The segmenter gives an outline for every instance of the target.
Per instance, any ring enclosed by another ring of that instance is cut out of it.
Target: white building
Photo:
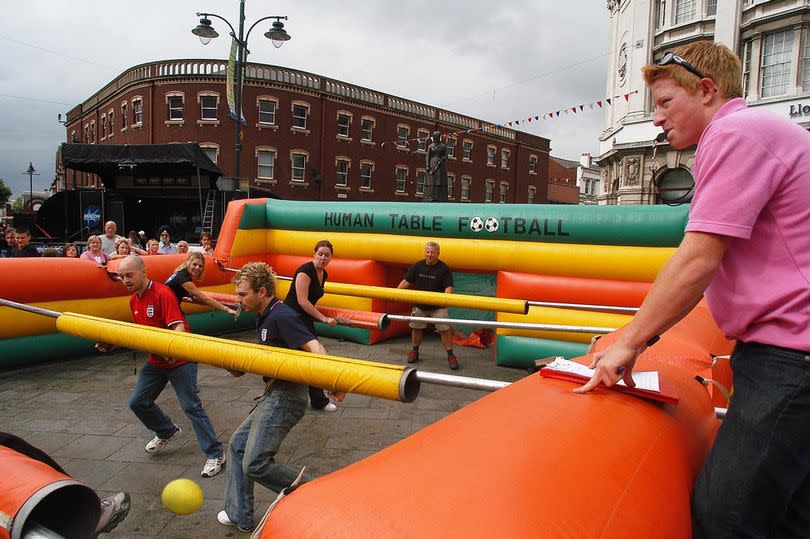
[[[607,95],[622,95],[634,91],[628,100],[614,100],[614,106],[605,109],[605,129],[600,136],[600,154],[597,162],[602,172],[602,190],[598,198],[600,204],[657,204],[668,197],[689,200],[694,148],[677,151],[664,144],[658,147],[654,159],[652,141],[661,131],[653,125],[651,97],[641,78],[641,66],[658,60],[668,50],[696,40],[711,39],[723,43],[737,52],[743,61],[743,90],[750,107],[763,107],[810,129],[810,0],[609,0],[611,54],[608,66]]]
[[[581,153],[579,165],[577,168],[577,185],[580,191],[580,204],[589,204],[593,205],[598,203],[598,196],[601,191],[600,185],[601,181],[600,169],[593,164],[593,160],[590,153]]]

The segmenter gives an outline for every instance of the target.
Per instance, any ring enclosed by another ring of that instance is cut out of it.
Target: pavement
[[[216,513],[223,508],[224,472],[210,479],[199,476],[206,459],[198,447],[192,426],[180,409],[173,391],[167,387],[157,402],[184,431],[182,438],[157,455],[146,454],[144,446],[153,436],[128,408],[128,398],[137,378],[134,369],[145,364],[146,354],[132,351],[108,355],[94,355],[0,372],[0,430],[18,435],[48,453],[73,476],[95,489],[101,498],[125,490],[132,496],[132,509],[125,520],[108,536],[123,538],[189,538],[250,537],[232,527],[223,526],[216,521]],[[310,410],[286,438],[276,459],[297,466],[305,465],[315,476],[329,473],[371,455],[487,394],[482,391],[423,384],[417,401],[407,404],[359,395],[348,395],[336,412]],[[264,386],[259,376],[248,375],[236,379],[223,370],[201,364],[198,379],[201,398],[221,440],[225,444],[253,406],[253,399],[261,394]],[[450,372],[438,335],[427,334],[420,350],[421,361],[414,366],[422,370],[514,382],[526,372],[495,366],[493,349],[455,348],[462,369]],[[402,365],[411,346],[409,337],[401,337],[369,346],[326,338],[321,339],[328,354]],[[191,478],[201,486],[206,498],[200,510],[189,516],[177,516],[164,509],[159,496],[164,485],[175,478]],[[259,516],[277,494],[257,485],[255,490]],[[225,336],[231,339],[255,342],[255,332],[246,331]]]

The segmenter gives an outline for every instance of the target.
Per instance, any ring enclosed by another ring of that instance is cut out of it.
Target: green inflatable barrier
[[[499,335],[496,342],[497,350],[496,365],[525,369],[534,368],[536,359],[553,356],[562,356],[568,359],[581,356],[587,353],[589,345],[587,344],[517,336]]]
[[[562,243],[643,246],[677,246],[683,237],[688,215],[688,206],[606,206],[562,205],[415,203],[403,204],[395,202],[345,202],[328,206],[322,202],[278,200],[271,199],[263,206],[246,206],[240,222],[240,229],[259,229],[263,228],[305,231],[335,231],[479,239],[492,239]]]

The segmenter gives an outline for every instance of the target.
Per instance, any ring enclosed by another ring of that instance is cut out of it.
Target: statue
[[[432,136],[433,141],[427,150],[426,161],[427,172],[425,182],[425,201],[444,202],[448,202],[447,151],[447,147],[441,140],[441,135],[439,131],[435,131]]]

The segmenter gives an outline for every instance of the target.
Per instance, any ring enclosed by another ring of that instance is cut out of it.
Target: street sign
[[[247,178],[227,177],[222,176],[216,182],[217,188],[221,191],[235,191],[239,189],[241,185],[246,184]]]

